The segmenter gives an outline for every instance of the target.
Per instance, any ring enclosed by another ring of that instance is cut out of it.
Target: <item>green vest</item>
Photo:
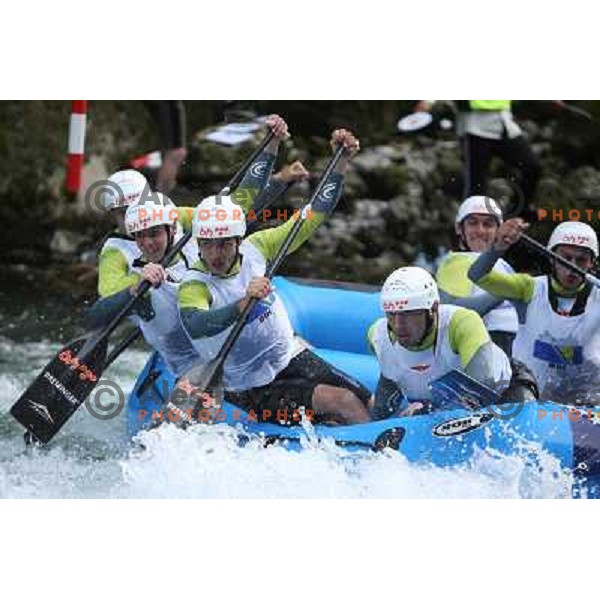
[[[511,104],[511,100],[470,100],[469,103],[470,109],[476,111],[495,111],[510,110]]]

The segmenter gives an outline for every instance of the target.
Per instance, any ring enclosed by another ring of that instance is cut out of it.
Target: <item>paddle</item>
[[[207,397],[206,392],[220,382],[225,361],[244,328],[248,316],[259,299],[253,297],[246,305],[244,309],[237,319],[215,358],[207,363],[194,366],[181,377],[165,408],[177,411],[183,422],[189,423],[191,419],[189,410],[181,411],[181,391],[185,392],[187,399],[193,399],[194,405],[193,414],[204,408],[210,408],[204,404],[209,400],[212,405],[213,416],[220,407],[220,402],[215,402],[213,398]],[[294,224],[275,257],[269,264],[265,274],[266,278],[272,278],[286,256],[287,252],[300,230],[304,219],[299,217]],[[344,153],[344,147],[340,146],[330,160],[319,181],[303,212],[308,209],[320,193],[323,186]]]
[[[581,117],[586,120],[591,122],[595,121],[595,120],[592,114],[584,109],[570,104],[568,104],[563,101],[552,101],[553,104],[558,108],[577,116]]]
[[[238,187],[248,169],[254,161],[263,151],[273,138],[274,134],[271,129],[259,145],[242,165],[221,191],[219,195],[222,196],[229,195],[231,191]]]
[[[592,275],[564,258],[529,236],[525,234],[521,234],[520,239],[544,256],[549,259],[555,260],[565,267],[588,281],[593,285],[600,288],[600,279]]]
[[[125,338],[115,346],[113,348],[107,357],[104,364],[104,370],[106,370],[116,359],[123,352],[134,342],[142,335],[141,329],[136,328]]]
[[[450,410],[460,408],[475,411],[486,410],[490,416],[504,421],[514,418],[519,415],[525,405],[525,400],[501,396],[497,391],[478,381],[462,371],[454,369],[428,384],[436,405],[436,410]]]
[[[451,371],[429,383],[430,388],[437,410],[446,410],[460,408],[473,410],[504,403],[501,397],[496,392],[463,372],[453,368]]]
[[[113,348],[107,357],[104,363],[104,371],[134,342],[141,336],[141,330],[136,328],[125,338],[115,346]],[[27,430],[24,435],[25,444],[29,446],[29,445],[36,442],[36,440],[31,431]]]
[[[104,370],[134,339],[133,334],[115,347],[107,358],[108,338],[129,313],[135,304],[150,288],[150,282],[143,281],[134,295],[105,328],[99,333],[88,334],[69,343],[58,352],[11,408],[10,414],[30,432],[35,439],[43,443],[50,441],[85,400],[97,384]],[[190,239],[191,232],[183,236],[170,250],[160,263],[164,266],[168,265]]]

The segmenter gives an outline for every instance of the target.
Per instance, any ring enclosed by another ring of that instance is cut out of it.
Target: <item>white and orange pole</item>
[[[72,107],[69,130],[68,151],[68,159],[66,179],[66,189],[69,194],[75,196],[79,191],[81,183],[81,175],[84,159],[86,123],[87,101],[81,100],[77,101],[72,101]]]

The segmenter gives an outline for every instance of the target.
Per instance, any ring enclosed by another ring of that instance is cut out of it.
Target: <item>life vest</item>
[[[527,306],[524,323],[520,326],[513,345],[513,356],[528,365],[536,377],[543,399],[563,401],[567,400],[569,385],[579,375],[588,373],[592,376],[596,375],[600,368],[600,359],[597,346],[600,323],[600,290],[593,288],[586,291],[588,297],[582,299],[585,303],[583,310],[576,310],[577,301],[575,301],[571,315],[560,314],[552,306],[550,291],[550,279],[546,276],[535,277],[534,295]],[[557,393],[559,397],[550,397]]]
[[[129,319],[140,328],[146,341],[160,353],[168,367],[176,376],[180,375],[195,362],[200,358],[181,320],[178,304],[177,293],[178,286],[187,271],[187,257],[193,258],[193,246],[189,246],[186,253],[186,245],[182,251],[181,258],[165,269],[167,278],[158,288],[152,288],[148,291],[152,311],[143,318],[136,314],[132,314]],[[117,248],[127,259],[129,273],[136,273],[141,274],[144,264],[142,260],[142,253],[135,242],[117,234],[108,238],[102,248]]]
[[[288,365],[292,357],[293,343],[293,330],[286,309],[276,293],[272,293],[266,298],[256,303],[250,314],[241,334],[224,364],[224,383],[227,390],[239,392],[268,384]],[[221,277],[195,269],[188,271],[185,281],[197,281],[206,285],[212,298],[211,309],[217,309],[238,301],[244,297],[251,279],[258,276],[264,276],[267,266],[265,258],[251,242],[245,241],[240,246],[241,263],[239,273],[229,277]],[[195,347],[203,359],[210,360],[218,353],[231,328],[229,328],[216,336],[194,340]]]
[[[454,369],[462,370],[460,356],[452,350],[449,338],[449,326],[452,315],[461,308],[450,305],[440,305],[438,309],[437,339],[434,345],[427,349],[418,351],[410,350],[398,343],[391,341],[386,318],[381,318],[376,323],[372,343],[379,362],[381,373],[384,377],[394,382],[409,400],[431,400],[431,392],[427,384]]]

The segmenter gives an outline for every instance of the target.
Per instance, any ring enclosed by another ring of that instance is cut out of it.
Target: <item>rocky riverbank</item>
[[[278,164],[300,158],[317,175],[327,159],[327,134],[334,125],[353,127],[361,137],[363,149],[347,178],[344,196],[334,217],[322,227],[304,249],[286,263],[284,271],[290,274],[379,283],[391,269],[406,263],[435,259],[440,249],[453,243],[452,224],[462,187],[459,147],[452,133],[439,131],[423,135],[402,136],[394,129],[397,118],[410,110],[411,102],[363,102],[289,102],[255,103],[262,113],[278,111],[289,120],[294,138],[285,145]],[[53,289],[83,295],[93,295],[95,283],[94,258],[98,242],[111,226],[97,206],[97,199],[82,197],[72,204],[62,192],[69,111],[69,102],[4,102],[0,104],[0,146],[4,152],[0,190],[0,218],[5,225],[0,248],[5,269],[31,273]],[[544,102],[522,104],[521,121],[544,167],[544,177],[538,189],[537,205],[548,209],[550,216],[535,227],[534,234],[544,241],[552,227],[552,209],[564,210],[563,218],[569,218],[568,209],[575,209],[595,227],[600,207],[600,126],[552,112]],[[133,157],[156,148],[155,128],[139,102],[91,102],[87,142],[87,160],[83,187],[103,178]],[[217,191],[252,147],[253,141],[233,149],[204,140],[202,133],[219,119],[216,102],[187,102],[189,129],[199,132],[191,136],[188,159],[181,175],[181,186],[171,195],[180,206],[194,204],[203,196]],[[493,194],[506,206],[512,193],[501,164],[493,164]],[[278,206],[298,206],[310,191],[305,185],[291,189]],[[600,116],[599,102],[588,102],[580,104]]]

